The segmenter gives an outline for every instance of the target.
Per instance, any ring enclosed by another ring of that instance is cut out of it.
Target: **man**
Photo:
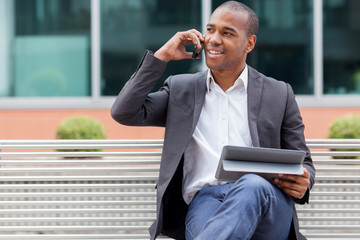
[[[246,64],[246,56],[255,47],[258,22],[256,14],[246,6],[238,2],[230,1],[218,7],[211,16],[204,38],[196,29],[176,33],[167,43],[154,53],[147,51],[138,68],[119,94],[112,108],[112,116],[119,123],[136,126],[162,126],[166,129],[157,190],[157,219],[150,229],[151,239],[155,239],[160,233],[178,239],[264,239],[268,240],[305,239],[300,233],[294,202],[302,204],[308,202],[310,190],[314,183],[315,170],[303,134],[304,126],[291,87],[283,82],[277,81],[261,74]],[[303,175],[285,175],[275,179],[276,186],[255,174],[247,174],[235,182],[221,182],[214,177],[223,145],[233,145],[303,150],[306,154]],[[166,63],[172,60],[191,58],[192,54],[185,51],[185,45],[192,43],[200,49],[204,40],[204,49],[208,71],[192,74],[184,74],[169,77],[162,88],[154,93],[149,93],[166,68]],[[283,176],[294,181],[292,182],[282,180]]]

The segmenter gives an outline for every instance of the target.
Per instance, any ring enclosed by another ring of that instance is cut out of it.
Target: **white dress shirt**
[[[231,87],[224,92],[214,80],[209,69],[206,82],[207,86],[207,91],[205,97],[205,101],[196,127],[191,140],[185,151],[183,173],[184,171],[183,184],[183,197],[186,203],[190,203],[196,193],[202,188],[207,186],[223,184],[226,183],[216,179],[215,175],[222,149],[224,145],[252,146],[248,121],[247,98],[248,74],[247,64],[239,77]]]

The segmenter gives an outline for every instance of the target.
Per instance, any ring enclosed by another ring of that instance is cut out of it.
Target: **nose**
[[[213,45],[220,45],[222,42],[221,35],[217,32],[215,32],[209,36],[209,43]]]

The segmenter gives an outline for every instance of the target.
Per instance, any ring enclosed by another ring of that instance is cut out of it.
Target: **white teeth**
[[[220,54],[222,53],[217,51],[211,50],[208,51],[212,54]]]

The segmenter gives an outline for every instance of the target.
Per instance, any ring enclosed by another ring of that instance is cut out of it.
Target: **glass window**
[[[244,0],[242,2],[254,10],[258,16],[260,23],[257,41],[255,48],[248,56],[247,63],[265,75],[290,83],[296,94],[313,94],[314,90],[313,70],[312,29],[313,23],[312,19],[313,9],[311,0],[298,1],[280,0]],[[213,8],[215,8],[225,1],[217,0],[212,0]]]
[[[14,17],[15,21],[14,40],[13,45],[14,49],[13,76],[12,96],[90,96],[90,90],[90,9],[90,0],[29,0],[25,1],[17,0],[14,3]]]
[[[323,0],[323,20],[324,32],[323,36],[324,46],[323,52],[324,56],[324,94],[359,94],[360,92],[360,36],[360,14],[360,1],[356,0]]]
[[[101,3],[101,64],[102,72],[101,95],[106,96],[110,96],[117,95],[123,86],[135,70],[146,50],[156,51],[177,32],[194,28],[201,30],[201,7],[200,0],[184,0],[180,1],[158,0],[103,0]],[[164,79],[171,74],[191,72],[197,71],[201,65],[201,61],[183,60],[182,61],[170,62],[161,80],[155,88],[156,90],[161,86]]]
[[[11,49],[13,38],[13,2],[10,0],[4,0],[0,2],[0,60],[0,97],[5,97],[10,96],[11,85],[9,80],[11,77],[11,72],[12,72],[11,68],[12,64],[10,60],[12,57],[12,53]]]

